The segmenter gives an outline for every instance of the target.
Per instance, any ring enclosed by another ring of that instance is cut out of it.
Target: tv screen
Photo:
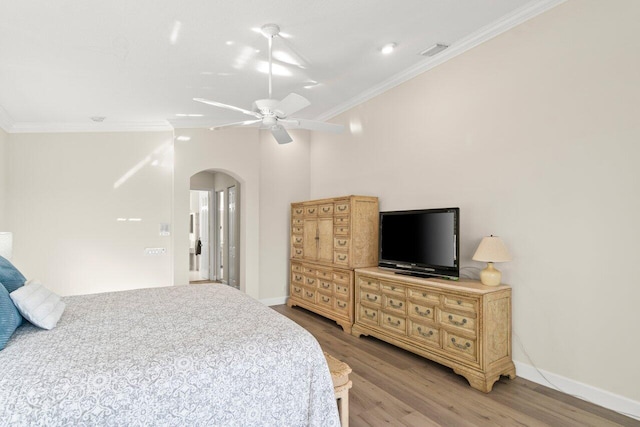
[[[458,237],[459,231],[459,208],[416,210],[406,211],[380,212],[379,266],[383,267],[397,269],[403,272],[455,278],[459,277],[459,267],[458,263],[459,245]]]

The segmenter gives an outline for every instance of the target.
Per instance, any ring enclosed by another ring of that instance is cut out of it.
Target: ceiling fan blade
[[[249,115],[259,118],[263,117],[259,113],[241,108],[205,99],[201,98],[193,98],[193,100],[199,102],[210,105],[218,107],[232,110],[240,112]]]
[[[336,124],[330,123],[311,120],[303,119],[293,119],[278,120],[291,128],[298,128],[311,130],[316,131],[339,133],[343,132],[345,126]]]
[[[293,141],[291,137],[287,131],[281,126],[276,125],[276,126],[271,127],[271,132],[274,137],[278,143],[279,144],[284,144],[289,143]]]
[[[279,117],[285,117],[298,111],[310,105],[310,102],[305,98],[295,93],[291,93],[281,101],[274,107],[273,106],[273,110],[277,115]]]
[[[254,120],[249,120],[225,124],[211,127],[210,129],[212,130],[216,130],[229,127],[240,126],[247,126],[258,123],[262,122],[262,119],[256,119]]]

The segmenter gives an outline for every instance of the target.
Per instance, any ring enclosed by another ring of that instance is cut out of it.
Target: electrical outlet
[[[166,253],[166,248],[145,248],[145,255],[162,255]]]

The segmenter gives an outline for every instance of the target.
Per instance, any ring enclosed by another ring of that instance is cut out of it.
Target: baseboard
[[[640,402],[576,381],[547,371],[542,370],[521,362],[514,361],[516,368],[517,376],[542,385],[553,388],[565,393],[636,419],[640,420]]]
[[[264,299],[261,299],[260,302],[268,306],[270,306],[286,304],[288,298],[289,297],[286,296],[282,297]]]

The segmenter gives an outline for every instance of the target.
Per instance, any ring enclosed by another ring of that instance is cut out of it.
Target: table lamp
[[[9,260],[12,258],[12,232],[0,232],[0,256],[1,256]]]
[[[506,248],[503,242],[499,237],[491,235],[483,238],[472,258],[473,260],[487,262],[487,267],[480,272],[480,279],[483,284],[489,286],[499,286],[501,279],[501,272],[493,267],[493,263],[511,261],[511,257]]]

